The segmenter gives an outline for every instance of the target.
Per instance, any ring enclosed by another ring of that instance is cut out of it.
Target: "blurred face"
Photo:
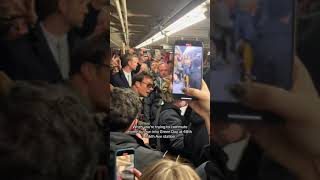
[[[157,62],[153,62],[151,65],[151,69],[153,72],[157,72],[158,70],[158,63]]]
[[[25,18],[22,17],[14,19],[11,23],[11,25],[7,34],[7,39],[10,40],[14,40],[28,33],[29,31],[28,25]]]
[[[105,112],[109,107],[109,103],[110,89],[108,86],[110,67],[110,65],[106,63],[111,61],[104,60],[102,64],[98,65],[95,65],[91,64],[92,66],[92,71],[90,80],[88,82],[88,91],[91,102],[93,103],[97,111],[101,112]]]
[[[161,78],[163,78],[169,75],[168,65],[166,64],[161,64],[159,67],[159,73]]]
[[[88,12],[87,6],[89,2],[89,0],[61,0],[62,4],[61,10],[67,21],[72,27],[82,27],[83,23],[85,17]]]
[[[136,51],[132,48],[129,49],[129,54],[134,54],[135,52]]]
[[[30,19],[32,12],[33,9],[25,4],[25,2],[20,0],[2,0],[1,3],[1,10],[2,8],[1,16],[1,20],[9,30],[5,32],[6,39],[10,40],[14,40],[20,37],[25,34],[27,34],[29,30],[28,27],[30,23],[31,25]],[[31,0],[30,3],[32,3]]]
[[[108,24],[109,22],[107,12],[103,11],[102,10],[99,14],[96,27],[95,29],[95,33],[98,34],[108,31],[109,26]]]
[[[140,82],[136,82],[135,86],[137,90],[139,95],[142,97],[148,97],[153,90],[153,80],[150,78],[144,77],[144,79]]]
[[[131,70],[136,70],[136,69],[138,65],[139,59],[137,57],[133,57],[128,63],[129,66]]]
[[[187,60],[186,58],[184,62],[187,67],[190,67],[191,65],[191,59],[187,58]]]
[[[148,72],[148,68],[147,64],[143,63],[142,65],[141,63],[141,68],[140,72],[144,72],[147,73]]]

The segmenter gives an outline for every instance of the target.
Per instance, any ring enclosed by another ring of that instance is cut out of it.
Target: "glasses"
[[[146,83],[142,81],[141,83],[148,85],[147,86],[147,88],[151,89],[152,88],[153,90],[154,86],[155,85],[148,83]]]

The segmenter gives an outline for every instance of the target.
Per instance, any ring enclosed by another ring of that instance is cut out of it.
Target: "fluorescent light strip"
[[[169,36],[173,34],[186,28],[206,19],[206,17],[204,14],[206,10],[206,4],[211,1],[209,0],[207,0],[207,1],[198,6],[176,21],[164,29],[163,32],[165,32],[167,36]],[[165,38],[165,34],[164,36],[161,32],[159,32],[153,36],[137,46],[136,47],[137,49],[148,45]]]

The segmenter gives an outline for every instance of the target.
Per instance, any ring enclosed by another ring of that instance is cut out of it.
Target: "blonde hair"
[[[160,89],[161,91],[160,96],[164,102],[169,103],[175,102],[174,101],[175,99],[173,95],[172,94],[172,78],[168,76],[168,77],[162,79],[162,83]]]
[[[140,179],[141,180],[164,180],[162,179],[169,180],[200,180],[200,178],[193,169],[189,166],[188,165],[173,161],[169,160],[164,160],[164,159],[155,163],[144,170]]]

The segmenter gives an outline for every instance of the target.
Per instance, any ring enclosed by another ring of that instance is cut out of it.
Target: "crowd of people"
[[[144,49],[135,50],[133,48],[125,54],[121,56],[113,55],[111,66],[111,75],[110,84],[112,91],[111,95],[110,114],[111,118],[109,122],[110,128],[110,158],[114,158],[115,152],[120,149],[135,148],[135,167],[141,171],[151,163],[165,157],[167,158],[178,157],[182,160],[191,164],[195,167],[205,162],[203,156],[203,148],[209,145],[209,138],[208,134],[210,121],[208,114],[202,116],[197,113],[188,102],[177,99],[172,95],[172,89],[174,62],[173,56],[166,61],[165,54],[158,56],[152,55],[150,51],[146,53]],[[203,85],[207,91],[205,95],[209,105],[209,91],[204,80]],[[110,168],[114,167],[114,161],[111,161]],[[205,111],[209,111],[208,104]]]
[[[243,133],[235,138],[229,129],[234,125],[219,124],[211,119],[209,82],[210,73],[205,68],[200,89],[186,87],[182,91],[187,95],[196,98],[190,101],[182,101],[172,96],[172,83],[174,79],[174,55],[148,52],[144,49],[129,48],[125,54],[119,54],[111,50],[109,39],[109,3],[104,0],[0,0],[0,132],[0,178],[5,179],[37,180],[50,179],[123,179],[115,170],[115,152],[125,149],[134,149],[134,168],[129,171],[141,180],[159,179],[186,180],[208,179],[213,180],[236,179],[237,175],[226,167],[227,156],[221,147],[244,138]],[[250,82],[234,86],[233,95],[250,107],[275,113],[286,119],[285,123],[277,126],[267,126],[259,127],[243,125],[237,127],[251,136],[252,140],[262,149],[266,156],[287,169],[296,178],[307,180],[320,179],[320,146],[315,141],[319,134],[320,102],[318,93],[307,70],[298,58],[296,58],[293,73],[293,88],[289,91],[268,85]],[[178,72],[178,81],[182,78]]]
[[[108,160],[108,143],[106,139],[105,115],[109,107],[109,97],[107,85],[109,80],[110,58],[111,54],[109,42],[108,20],[109,8],[108,2],[100,0],[0,0],[0,46],[1,60],[0,64],[1,76],[1,141],[0,154],[1,178],[8,179],[89,179],[107,177],[106,164]]]

